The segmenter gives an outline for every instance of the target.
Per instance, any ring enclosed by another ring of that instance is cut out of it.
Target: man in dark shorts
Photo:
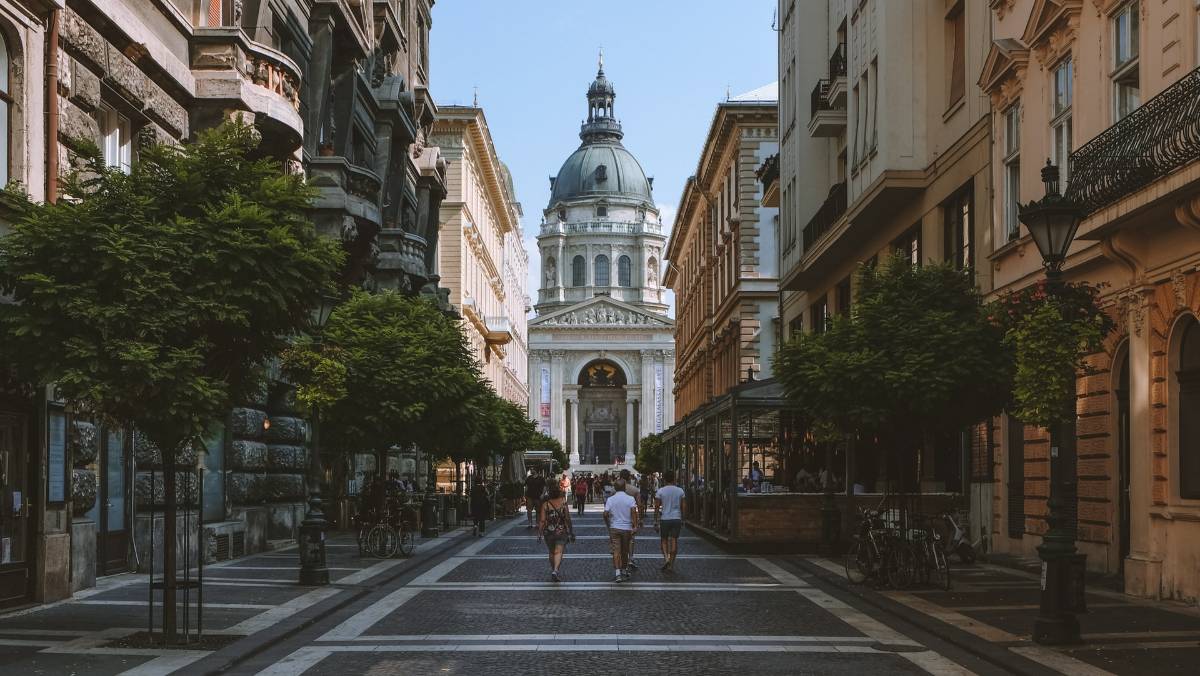
[[[660,533],[660,546],[664,561],[662,568],[663,572],[672,572],[678,549],[678,541],[682,527],[682,517],[685,507],[685,495],[683,489],[675,485],[674,472],[666,469],[662,476],[663,487],[659,488],[655,496],[655,530]]]
[[[535,473],[527,477],[525,484],[525,498],[527,510],[527,527],[532,528],[536,525],[538,517],[541,500],[546,487],[545,479],[540,475]]]

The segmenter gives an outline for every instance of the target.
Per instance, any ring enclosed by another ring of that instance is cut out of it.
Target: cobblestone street
[[[8,674],[257,674],[270,675],[561,673],[567,660],[629,673],[748,674],[924,673],[941,674],[1138,674],[1140,664],[1154,663],[1156,675],[1185,674],[1200,654],[1200,616],[1183,606],[1138,602],[1098,588],[1088,595],[1092,613],[1083,616],[1085,645],[1055,651],[1028,641],[1037,592],[1027,573],[983,565],[960,570],[952,592],[917,590],[901,593],[846,586],[837,561],[815,557],[764,556],[728,553],[685,528],[675,573],[661,572],[657,534],[645,527],[635,541],[640,568],[629,583],[614,584],[598,504],[577,522],[578,543],[569,547],[559,584],[550,580],[544,550],[522,517],[492,523],[484,537],[476,538],[463,528],[420,543],[412,559],[360,559],[353,541],[344,535],[330,539],[331,586],[319,588],[297,586],[294,549],[256,555],[205,569],[204,644],[195,650],[132,647],[124,642],[145,628],[146,577],[121,574],[68,601],[0,616],[0,661]]]

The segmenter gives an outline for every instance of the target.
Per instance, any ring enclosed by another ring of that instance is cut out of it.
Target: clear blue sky
[[[578,144],[579,123],[586,115],[585,90],[595,76],[598,47],[604,47],[606,74],[616,87],[615,110],[623,125],[626,146],[655,180],[653,193],[669,226],[686,179],[693,173],[717,103],[725,98],[727,87],[736,95],[777,80],[776,34],[771,30],[775,0],[441,0],[434,6],[431,39],[430,87],[437,103],[470,105],[475,86],[501,159],[510,167],[525,214],[526,249],[530,252],[530,296],[536,298],[538,260],[534,237],[549,196],[549,179]]]

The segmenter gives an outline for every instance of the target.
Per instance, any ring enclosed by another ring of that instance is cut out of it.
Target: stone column
[[[565,413],[565,404],[563,394],[563,363],[565,352],[559,350],[551,351],[551,406],[552,426],[551,435],[562,444],[566,444]]]
[[[581,463],[579,445],[580,430],[582,423],[582,414],[579,399],[577,395],[571,398],[571,403],[573,415],[570,439],[569,461],[572,467],[579,465]]]
[[[637,450],[637,438],[634,426],[634,420],[636,399],[627,398],[626,423],[626,462],[631,464]]]
[[[1161,589],[1162,553],[1155,551],[1153,525],[1149,516],[1152,503],[1153,475],[1153,401],[1152,390],[1155,373],[1166,373],[1166,354],[1154,354],[1148,308],[1142,291],[1133,290],[1127,298],[1129,377],[1130,505],[1130,553],[1125,562],[1125,592],[1136,596],[1158,598]],[[1120,367],[1114,363],[1113,374]]]
[[[654,432],[654,374],[655,350],[641,350],[641,409],[640,437]]]

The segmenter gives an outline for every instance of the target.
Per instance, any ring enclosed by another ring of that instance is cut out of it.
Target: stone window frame
[[[631,258],[627,255],[622,255],[618,257],[618,271],[617,278],[618,286],[623,287],[632,287],[632,263]]]
[[[1022,109],[1019,101],[1011,105],[1001,113],[1004,121],[1004,136],[1002,148],[1002,171],[1003,187],[1002,226],[1004,230],[1003,242],[1012,241],[1020,238],[1020,222],[1018,216],[1018,209],[1020,197],[1020,155],[1021,143],[1020,136]]]
[[[0,133],[4,134],[5,141],[4,174],[0,183],[0,189],[15,182],[23,183],[28,164],[26,149],[28,131],[25,116],[26,93],[24,74],[25,43],[23,39],[24,33],[6,20],[0,19],[0,37],[7,61],[7,85],[0,93],[0,100],[4,101],[7,109],[1,120],[6,126]],[[31,191],[34,186],[27,186]]]
[[[1050,97],[1050,139],[1051,159],[1058,166],[1060,175],[1060,185],[1067,185],[1069,177],[1069,157],[1074,145],[1073,136],[1073,97],[1074,73],[1073,55],[1068,54],[1050,67]],[[1066,83],[1062,100],[1066,103],[1060,107],[1060,98],[1057,93],[1059,74],[1064,72]],[[1060,143],[1059,137],[1061,133],[1063,137]]]
[[[130,173],[134,159],[133,144],[133,120],[107,101],[102,101],[97,111],[97,120],[99,125],[102,156],[107,166],[120,169],[124,173]],[[115,144],[109,137],[115,135]]]
[[[594,259],[593,270],[593,286],[606,287],[611,285],[611,262],[609,258],[606,254],[601,253],[596,255]]]
[[[586,259],[582,254],[577,254],[572,259],[572,286],[577,287],[587,286],[587,264]]]
[[[1140,0],[1128,0],[1117,7],[1107,18],[1110,29],[1108,33],[1111,49],[1110,91],[1112,98],[1111,115],[1114,124],[1141,106],[1140,68]],[[1130,55],[1124,62],[1120,61],[1121,18],[1126,18],[1129,33],[1126,37],[1130,46]],[[1122,90],[1125,86],[1135,90],[1134,103],[1126,109],[1122,109]]]

